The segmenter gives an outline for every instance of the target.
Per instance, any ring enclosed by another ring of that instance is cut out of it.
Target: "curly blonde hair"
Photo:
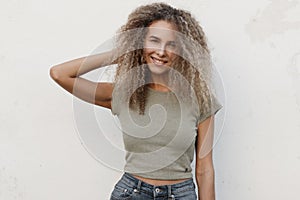
[[[177,56],[169,76],[168,86],[175,86],[179,89],[182,99],[189,101],[196,101],[200,112],[209,112],[211,105],[211,94],[210,90],[211,70],[211,58],[207,43],[206,37],[201,27],[194,17],[187,11],[175,8],[164,3],[152,3],[152,4],[141,6],[136,9],[128,16],[128,20],[126,24],[122,26],[118,32],[117,41],[117,47],[121,53],[117,60],[117,71],[115,77],[115,83],[122,80],[126,82],[127,87],[121,83],[122,89],[127,95],[132,94],[128,100],[131,109],[138,108],[140,114],[144,114],[148,91],[147,83],[149,83],[151,78],[151,74],[148,68],[140,66],[147,66],[143,57],[143,43],[147,32],[147,28],[155,21],[162,20],[172,23],[176,26],[179,36],[179,45],[181,49],[180,56]],[[134,70],[130,78],[122,75]],[[182,80],[187,80],[188,86]],[[138,86],[136,88],[132,86]]]

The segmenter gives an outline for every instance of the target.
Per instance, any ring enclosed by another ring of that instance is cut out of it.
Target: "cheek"
[[[149,48],[144,47],[143,50],[143,54],[145,55],[149,53]]]
[[[143,53],[145,57],[149,56],[149,55],[154,53],[155,51],[155,49],[151,48],[144,48],[143,51]]]
[[[143,57],[145,62],[146,60],[146,63],[150,62],[150,57],[151,53],[150,49],[146,48],[144,48],[143,51]]]
[[[171,60],[173,60],[177,57],[177,53],[175,52],[167,52],[168,56]]]
[[[176,49],[170,52],[170,56],[175,59],[175,58],[182,57],[182,54],[181,49]]]

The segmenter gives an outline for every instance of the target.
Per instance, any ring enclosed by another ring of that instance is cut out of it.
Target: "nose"
[[[163,44],[158,48],[156,49],[156,53],[161,57],[165,56],[166,52],[165,45]]]

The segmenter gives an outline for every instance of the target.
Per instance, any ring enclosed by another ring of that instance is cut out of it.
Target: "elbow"
[[[59,73],[56,66],[54,66],[50,68],[50,73],[49,71],[50,76],[54,81],[58,82],[59,78]]]

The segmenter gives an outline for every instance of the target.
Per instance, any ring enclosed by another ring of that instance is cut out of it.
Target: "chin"
[[[150,63],[149,65],[148,63],[149,72],[150,70],[151,74],[160,75],[165,75],[169,72],[170,68],[171,67],[165,66],[158,66],[152,63]]]

